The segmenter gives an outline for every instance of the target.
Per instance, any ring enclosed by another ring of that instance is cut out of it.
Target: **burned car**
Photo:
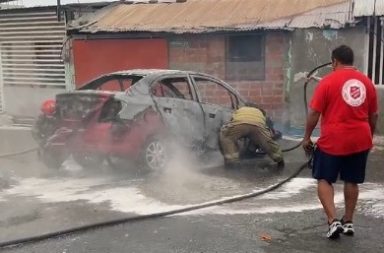
[[[150,169],[158,169],[164,167],[169,157],[168,139],[176,140],[177,143],[197,152],[203,153],[209,150],[219,150],[218,134],[221,126],[230,119],[233,110],[243,105],[245,101],[236,90],[226,83],[209,75],[190,71],[162,70],[129,70],[104,75],[92,81],[75,91],[58,94],[54,100],[43,102],[42,113],[37,120],[33,130],[34,135],[40,146],[40,156],[48,167],[59,167],[70,155],[82,166],[94,166],[107,160],[112,166],[115,157],[136,161]]]

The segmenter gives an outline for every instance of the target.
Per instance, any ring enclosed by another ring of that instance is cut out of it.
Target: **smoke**
[[[197,179],[198,175],[198,170],[201,169],[202,161],[198,155],[191,150],[179,144],[174,142],[169,143],[170,148],[169,155],[169,161],[167,165],[159,174],[166,183],[170,183],[176,186],[180,187]]]
[[[170,159],[165,168],[150,174],[146,179],[142,189],[147,195],[155,195],[163,202],[172,204],[177,203],[197,203],[204,199],[208,200],[211,198],[209,193],[212,187],[216,188],[223,184],[229,186],[234,184],[222,178],[220,179],[211,176],[204,172],[214,167],[218,167],[223,165],[223,161],[221,155],[216,154],[199,156],[188,148],[173,141],[169,142],[170,150]],[[205,196],[201,196],[202,189],[207,193]],[[158,194],[158,189],[161,189],[161,195]]]

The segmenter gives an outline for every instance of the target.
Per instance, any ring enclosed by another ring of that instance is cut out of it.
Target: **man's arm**
[[[312,142],[310,138],[313,131],[317,124],[320,117],[321,113],[314,110],[310,110],[307,119],[306,124],[304,137],[303,142],[303,147],[306,153],[308,154],[311,152],[312,148]]]
[[[378,113],[377,112],[369,114],[369,118],[368,119],[371,131],[372,137],[374,133],[376,128],[376,124],[378,119]]]
[[[314,110],[310,109],[307,119],[306,123],[304,139],[310,139],[312,133],[317,124],[321,114],[318,112]]]

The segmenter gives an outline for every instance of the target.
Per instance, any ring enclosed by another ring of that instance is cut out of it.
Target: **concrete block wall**
[[[355,27],[338,30],[316,29],[297,29],[292,33],[291,66],[291,74],[288,85],[289,109],[288,118],[290,126],[299,127],[303,126],[305,122],[305,107],[303,101],[304,92],[303,90],[306,74],[317,66],[331,61],[331,53],[333,49],[342,44],[348,45],[354,50],[355,56],[355,66],[363,72],[366,59],[366,50],[364,45],[365,31],[365,27]],[[310,82],[307,92],[309,102],[318,82]],[[316,76],[322,77],[331,72],[332,68],[323,68],[316,73]]]
[[[190,35],[176,36],[169,38],[169,67],[173,69],[192,70],[202,72],[213,75],[227,82],[241,93],[243,97],[258,104],[264,108],[269,114],[275,118],[281,117],[284,106],[284,70],[288,41],[286,33],[282,32],[265,32],[265,76],[264,80],[255,80],[251,81],[245,80],[226,80],[226,40],[228,35]]]

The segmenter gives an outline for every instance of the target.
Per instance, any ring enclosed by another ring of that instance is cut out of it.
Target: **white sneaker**
[[[341,232],[342,233],[344,231],[343,227],[340,221],[335,219],[329,226],[329,229],[327,234],[327,238],[331,239],[335,239],[339,238]]]
[[[343,228],[343,234],[351,236],[353,236],[355,231],[354,230],[353,223],[350,221],[344,222],[343,220],[341,221]]]

